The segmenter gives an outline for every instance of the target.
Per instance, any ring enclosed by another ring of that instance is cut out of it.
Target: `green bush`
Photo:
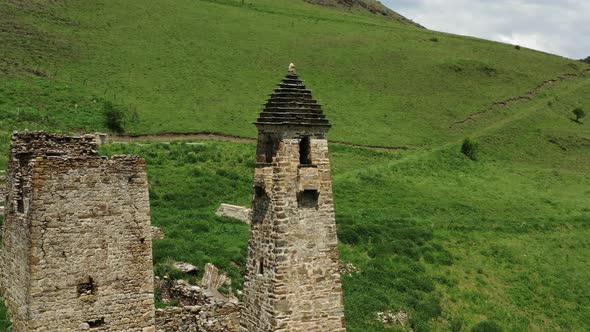
[[[468,138],[465,138],[461,148],[461,152],[466,156],[471,159],[471,160],[476,161],[477,159],[479,147],[477,143],[473,141]]]
[[[108,129],[116,133],[120,133],[124,132],[123,123],[124,116],[124,112],[120,109],[116,107],[109,101],[105,101],[103,104],[103,110],[105,125]]]
[[[455,332],[459,332],[462,330],[463,324],[463,319],[461,318],[456,318],[458,317],[451,319],[450,327],[451,331]]]
[[[577,108],[572,111],[572,112],[576,117],[575,121],[579,122],[580,120],[586,116],[586,114],[584,110],[580,108]]]

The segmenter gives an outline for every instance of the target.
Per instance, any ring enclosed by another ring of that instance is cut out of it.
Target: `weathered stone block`
[[[216,215],[226,217],[234,218],[242,221],[247,224],[250,224],[252,216],[252,210],[244,207],[227,204],[222,204],[216,212]]]

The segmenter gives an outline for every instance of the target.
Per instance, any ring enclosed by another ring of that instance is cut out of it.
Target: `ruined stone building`
[[[98,157],[95,136],[71,137],[35,132],[23,132],[12,135],[7,183],[6,217],[2,233],[2,246],[0,256],[0,287],[13,322],[13,332],[40,331],[155,331],[152,253],[147,178],[144,160],[134,156],[121,156],[110,159]]]
[[[338,266],[337,240],[328,149],[327,133],[331,125],[324,115],[320,107],[291,67],[289,72],[272,95],[256,123],[259,132],[249,247],[240,328],[241,332],[272,331],[303,331],[334,332],[345,331],[345,325],[341,282]]]

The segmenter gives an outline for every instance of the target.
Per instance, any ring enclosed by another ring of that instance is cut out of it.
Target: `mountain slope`
[[[367,11],[373,14],[378,15],[392,19],[405,24],[410,24],[421,27],[420,25],[394,11],[385,6],[378,1],[372,0],[303,0],[307,2],[325,6],[339,7],[351,10],[352,9],[358,9],[362,10]]]
[[[393,146],[430,147],[468,135],[472,129],[450,128],[452,124],[488,107],[495,102],[522,95],[544,81],[587,68],[585,64],[555,56],[487,41],[433,32],[376,17],[315,6],[302,1],[264,0],[242,6],[238,1],[124,1],[101,0],[94,2],[63,2],[30,11],[13,10],[20,23],[48,37],[49,43],[27,37],[27,42],[39,48],[40,52],[30,53],[18,46],[6,48],[3,57],[50,75],[49,79],[29,74],[26,69],[17,72],[17,79],[8,81],[4,96],[7,101],[0,106],[7,112],[30,107],[32,112],[41,112],[48,120],[70,128],[89,128],[103,99],[129,112],[126,131],[134,133],[193,132],[205,131],[252,137],[256,134],[250,124],[256,117],[268,94],[284,73],[288,64],[294,62],[316,97],[324,104],[328,116],[334,124],[332,139],[360,144]],[[30,92],[20,89],[22,79],[39,81],[35,85],[23,84]],[[10,44],[19,38],[1,34],[2,42]],[[57,94],[65,98],[43,98]],[[13,7],[10,2],[2,5],[9,8]]]
[[[342,260],[356,265],[362,272],[343,277],[348,331],[399,331],[398,327],[377,322],[377,311],[408,311],[413,331],[468,331],[480,324],[496,324],[508,330],[583,330],[589,325],[590,289],[588,284],[590,200],[590,120],[573,121],[572,109],[580,107],[590,112],[590,65],[560,57],[488,41],[433,32],[358,10],[344,10],[290,0],[260,0],[242,5],[240,0],[134,0],[62,1],[0,0],[0,46],[0,87],[0,167],[6,166],[9,131],[25,128],[70,131],[108,130],[102,112],[115,110],[124,116],[123,127],[128,133],[213,132],[255,138],[254,121],[275,84],[282,78],[289,62],[295,62],[334,125],[329,138],[358,145],[405,146],[409,149],[397,151],[331,144],[336,210]],[[147,141],[140,144],[114,144],[103,147],[106,154],[137,153],[147,158],[153,223],[165,230],[168,238],[154,243],[155,270],[158,275],[173,274],[168,262],[181,259],[200,266],[211,261],[231,275],[236,290],[241,287],[247,237],[246,225],[213,215],[219,203],[250,204],[254,144],[206,141],[201,145],[163,144]],[[461,143],[466,136],[479,143],[477,162],[461,155]],[[0,303],[0,331],[3,323],[3,307]]]

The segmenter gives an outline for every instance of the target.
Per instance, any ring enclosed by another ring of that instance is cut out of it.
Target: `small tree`
[[[585,111],[584,110],[580,108],[577,108],[572,111],[572,112],[576,117],[575,121],[578,122],[580,122],[580,119],[584,118],[586,115]]]
[[[117,133],[120,133],[124,132],[123,123],[123,119],[124,115],[122,111],[114,106],[111,102],[107,101],[103,103],[103,115],[104,113],[105,126],[110,130]]]
[[[590,56],[585,59],[581,59],[580,61],[590,64]]]
[[[472,160],[475,161],[477,160],[478,149],[479,147],[477,143],[473,141],[468,138],[465,138],[461,148],[461,152],[466,156]]]

